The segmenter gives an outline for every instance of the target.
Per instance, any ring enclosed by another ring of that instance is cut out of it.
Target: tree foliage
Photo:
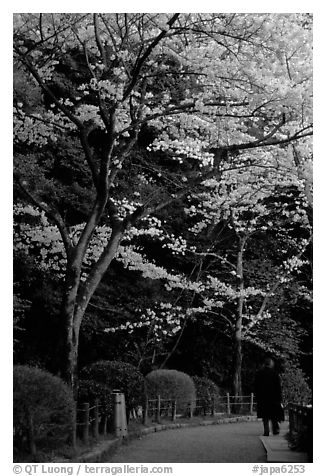
[[[62,291],[61,318],[64,347],[63,375],[74,388],[76,380],[79,332],[85,322],[87,329],[97,306],[111,309],[109,316],[102,317],[100,327],[108,339],[129,341],[127,356],[139,367],[146,369],[158,359],[161,366],[167,365],[189,322],[194,321],[217,328],[228,338],[237,342],[234,374],[241,374],[241,345],[243,341],[291,359],[300,345],[300,329],[286,304],[295,296],[310,305],[311,285],[309,275],[312,215],[311,137],[312,133],[311,46],[311,19],[309,14],[16,14],[14,25],[14,125],[16,206],[15,248],[20,252],[33,256],[41,273],[49,272]],[[119,280],[119,265],[132,276],[156,290],[149,299],[130,299],[130,313],[126,302],[118,305],[111,287],[112,301],[100,296],[100,281]],[[290,337],[282,341],[280,329]]]

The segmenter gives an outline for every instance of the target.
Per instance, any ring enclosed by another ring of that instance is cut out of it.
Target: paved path
[[[260,438],[266,450],[267,456],[267,462],[271,463],[275,462],[284,463],[296,463],[309,462],[308,454],[304,452],[299,452],[290,450],[285,435],[288,431],[288,426],[285,424],[281,425],[281,430],[280,435],[276,436],[271,435],[268,437],[261,436]]]
[[[116,463],[209,463],[229,462],[238,463],[266,463],[266,452],[259,437],[262,432],[262,425],[260,421],[255,422],[235,423],[195,427],[163,431],[145,436],[120,447],[110,461]]]

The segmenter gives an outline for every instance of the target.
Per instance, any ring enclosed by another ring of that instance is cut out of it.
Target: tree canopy
[[[64,356],[60,371],[73,387],[76,380],[80,327],[84,326],[84,338],[93,331],[116,346],[114,335],[124,336],[126,359],[140,366],[166,366],[190,325],[208,326],[234,343],[233,386],[240,393],[242,346],[243,341],[269,352],[295,359],[308,326],[294,316],[294,307],[311,308],[312,159],[312,60],[311,15],[305,14],[37,14],[14,14],[14,151],[15,181],[15,246],[19,263],[32,259],[33,272],[45,273],[61,297],[51,306],[57,313]],[[18,296],[27,299],[30,293],[18,278]]]

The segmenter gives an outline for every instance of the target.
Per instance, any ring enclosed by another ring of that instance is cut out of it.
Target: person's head
[[[267,357],[266,359],[265,357],[264,363],[264,367],[267,368],[273,369],[275,365],[274,361],[271,357]]]

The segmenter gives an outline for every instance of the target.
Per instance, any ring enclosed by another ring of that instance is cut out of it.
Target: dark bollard
[[[125,401],[125,395],[117,390],[113,392],[114,406],[114,419],[113,430],[116,436],[120,437],[124,437],[128,435],[127,424],[126,412]]]

